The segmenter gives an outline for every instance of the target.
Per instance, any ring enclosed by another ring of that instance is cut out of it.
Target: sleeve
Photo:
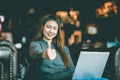
[[[70,59],[70,65],[71,63],[70,69],[71,73],[73,73],[75,68],[75,67],[73,63],[73,61],[70,54],[69,48],[67,46],[63,47],[65,48],[65,52],[66,52]]]
[[[42,47],[40,45],[39,41],[34,41],[30,43],[29,52],[31,57],[35,59],[41,60],[42,59],[41,55],[43,51]]]

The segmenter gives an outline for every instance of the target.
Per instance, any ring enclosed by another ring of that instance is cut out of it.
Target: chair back
[[[4,40],[0,40],[0,80],[17,80],[17,52],[16,48],[11,42]]]
[[[116,80],[120,80],[120,48],[118,48],[115,55],[115,68]]]

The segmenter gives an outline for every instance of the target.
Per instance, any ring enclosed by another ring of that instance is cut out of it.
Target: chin
[[[48,37],[49,40],[51,40],[55,37]]]
[[[48,40],[52,40],[54,38],[48,38]]]

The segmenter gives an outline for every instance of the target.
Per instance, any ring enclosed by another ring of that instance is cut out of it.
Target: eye
[[[46,25],[47,29],[48,28],[52,27],[50,25]]]
[[[58,28],[55,27],[52,29],[56,30]]]

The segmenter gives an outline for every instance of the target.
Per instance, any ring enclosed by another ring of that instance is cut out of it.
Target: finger
[[[48,42],[48,48],[51,49],[51,44],[52,43]]]

